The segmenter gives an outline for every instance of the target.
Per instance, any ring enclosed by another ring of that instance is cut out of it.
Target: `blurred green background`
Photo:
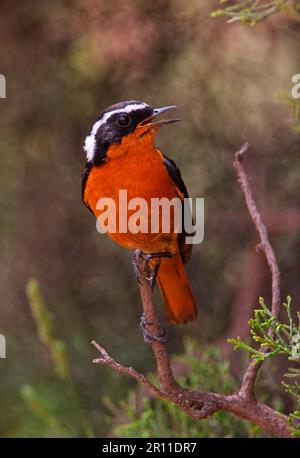
[[[232,165],[233,154],[243,142],[250,141],[251,147],[247,161],[258,204],[265,218],[281,269],[283,295],[291,294],[297,304],[299,299],[300,249],[299,125],[290,99],[291,75],[300,72],[300,23],[282,12],[255,26],[228,24],[225,18],[212,19],[209,14],[218,8],[218,1],[192,0],[127,0],[29,1],[0,2],[0,72],[7,78],[7,99],[0,99],[0,127],[1,211],[0,242],[1,254],[0,277],[1,293],[0,332],[7,338],[7,359],[0,360],[0,436],[52,436],[111,435],[120,411],[119,403],[135,385],[132,381],[91,363],[95,353],[89,342],[95,338],[118,360],[145,372],[155,369],[151,349],[143,343],[139,323],[141,305],[130,261],[131,254],[97,232],[94,218],[81,203],[81,175],[85,161],[82,145],[93,120],[107,106],[122,100],[138,99],[155,106],[176,104],[182,122],[159,133],[157,144],[180,167],[191,196],[205,198],[205,241],[195,248],[187,269],[199,305],[200,315],[196,322],[188,326],[168,327],[170,353],[183,353],[183,336],[189,336],[199,343],[217,346],[232,363],[232,377],[241,378],[243,363],[226,342],[227,337],[248,336],[248,320],[259,296],[270,299],[270,277],[263,258],[253,250],[258,239],[245,207]],[[45,301],[55,320],[50,340],[37,335],[37,324],[52,322],[49,316],[35,323],[32,311],[41,300],[36,283],[27,283],[32,276],[38,280]],[[247,435],[234,422],[231,433],[215,428],[215,435]],[[185,427],[183,434],[191,435],[208,427],[205,422]],[[283,369],[280,365],[272,375],[267,390]],[[288,402],[282,397],[282,409],[288,408]],[[281,395],[274,390],[274,399]]]

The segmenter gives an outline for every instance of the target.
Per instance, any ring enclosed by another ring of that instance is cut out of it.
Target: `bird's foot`
[[[156,282],[156,280],[160,265],[160,259],[159,261],[155,263],[152,269],[150,267],[149,271],[150,270],[149,274],[146,278],[150,283],[151,290],[153,293]]]
[[[164,257],[168,257],[168,258],[172,257],[172,253],[168,252],[146,253],[141,250],[136,249],[134,253],[132,261],[133,269],[138,283],[141,284],[141,274],[138,263],[139,260],[142,260],[144,263],[147,275],[146,279],[150,282],[151,286],[151,290],[153,291],[155,286],[157,274],[160,266],[160,258]],[[158,259],[158,263],[155,263],[153,267],[149,264],[152,259]]]
[[[162,343],[166,343],[168,340],[166,336],[166,332],[165,328],[162,328],[162,333],[159,335],[154,335],[150,334],[147,330],[147,327],[152,325],[153,323],[148,322],[146,319],[145,315],[143,314],[140,319],[140,325],[142,329],[143,332],[144,342],[148,343],[157,342]]]
[[[141,284],[141,273],[138,264],[139,256],[140,258],[141,254],[140,250],[135,250],[132,259],[132,265],[135,276],[137,281],[140,286]]]

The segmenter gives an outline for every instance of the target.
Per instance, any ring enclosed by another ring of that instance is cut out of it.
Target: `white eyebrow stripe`
[[[101,119],[95,122],[91,130],[90,134],[86,137],[84,147],[84,151],[86,152],[88,162],[93,160],[96,141],[95,140],[95,136],[100,126],[106,123],[110,117],[117,113],[131,113],[131,112],[146,108],[148,105],[144,103],[139,104],[129,104],[122,109],[118,109],[105,113]]]
[[[128,105],[121,109],[118,109],[105,113],[102,118],[95,123],[92,129],[91,135],[92,134],[96,134],[96,133],[98,129],[102,124],[106,123],[108,119],[112,116],[117,113],[123,113],[123,112],[127,113],[131,113],[131,112],[146,108],[148,106],[147,105],[143,103],[141,104],[134,104]]]

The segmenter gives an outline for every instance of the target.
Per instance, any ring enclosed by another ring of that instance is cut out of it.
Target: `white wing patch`
[[[95,151],[96,141],[95,137],[97,132],[101,125],[105,124],[111,116],[117,113],[129,113],[143,109],[147,107],[148,105],[144,103],[139,104],[129,104],[123,108],[107,112],[103,115],[101,119],[95,122],[91,130],[90,134],[86,137],[84,145],[84,150],[86,154],[87,159],[89,162],[93,160]]]

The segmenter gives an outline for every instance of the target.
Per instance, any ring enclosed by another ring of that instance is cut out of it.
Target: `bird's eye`
[[[130,124],[131,123],[131,119],[128,115],[124,114],[120,114],[117,118],[117,124],[122,127],[128,127]]]

